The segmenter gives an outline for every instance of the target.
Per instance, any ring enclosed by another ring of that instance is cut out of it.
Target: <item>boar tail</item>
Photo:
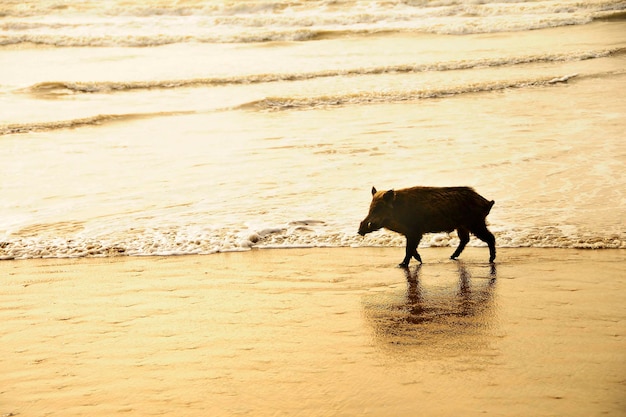
[[[495,200],[491,200],[488,204],[487,210],[486,211],[486,215],[488,215],[490,213],[491,209],[495,203]]]

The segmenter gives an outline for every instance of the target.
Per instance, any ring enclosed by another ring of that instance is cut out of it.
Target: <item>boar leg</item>
[[[406,236],[407,241],[406,244],[405,258],[399,265],[400,267],[407,268],[412,257],[414,257],[418,262],[422,263],[421,257],[417,251],[417,248],[421,239],[421,235],[416,236]]]
[[[460,241],[459,245],[455,251],[451,256],[450,258],[454,260],[456,260],[460,254],[461,254],[468,242],[469,242],[470,238],[469,230],[466,229],[462,227],[458,227],[460,228],[457,228],[457,233],[459,237]]]
[[[488,244],[490,255],[489,260],[490,264],[494,262],[496,256],[495,239],[494,235],[487,229],[486,225],[482,225],[477,228],[471,231],[474,235]]]

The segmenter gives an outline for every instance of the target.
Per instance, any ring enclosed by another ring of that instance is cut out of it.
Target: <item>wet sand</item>
[[[500,249],[495,269],[486,263],[486,248],[467,248],[459,262],[449,261],[450,248],[420,250],[426,264],[406,271],[394,266],[403,258],[401,248],[321,249],[260,250],[204,256],[6,261],[1,262],[0,315],[2,334],[0,364],[0,416],[108,416],[112,415],[253,416],[413,416],[417,415],[566,416],[626,415],[626,251],[618,250]]]

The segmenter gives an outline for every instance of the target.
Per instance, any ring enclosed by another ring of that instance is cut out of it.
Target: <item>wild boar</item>
[[[420,240],[425,233],[444,232],[451,232],[456,229],[461,242],[450,259],[457,259],[470,239],[470,232],[488,244],[490,254],[489,262],[493,263],[496,256],[495,237],[486,227],[486,218],[495,202],[487,200],[469,187],[415,187],[397,190],[377,191],[374,186],[371,191],[372,199],[368,215],[361,223],[358,233],[363,236],[368,233],[384,228],[406,236],[406,254],[399,266],[407,268],[412,257],[421,263],[421,258],[417,250]]]

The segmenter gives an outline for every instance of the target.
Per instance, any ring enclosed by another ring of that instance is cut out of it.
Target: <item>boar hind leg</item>
[[[486,225],[482,225],[471,232],[475,234],[474,235],[488,244],[490,255],[489,260],[490,264],[494,262],[496,256],[495,239],[494,235],[487,229]]]
[[[421,239],[421,235],[416,237],[411,237],[407,236],[406,248],[405,257],[399,265],[400,267],[407,268],[412,257],[414,257],[418,262],[422,263],[421,257],[417,251],[417,248]]]
[[[455,251],[451,256],[450,259],[456,260],[460,254],[461,254],[468,242],[469,242],[470,238],[469,230],[468,230],[464,228],[460,227],[457,229],[457,233],[459,237],[460,241],[459,245]]]

